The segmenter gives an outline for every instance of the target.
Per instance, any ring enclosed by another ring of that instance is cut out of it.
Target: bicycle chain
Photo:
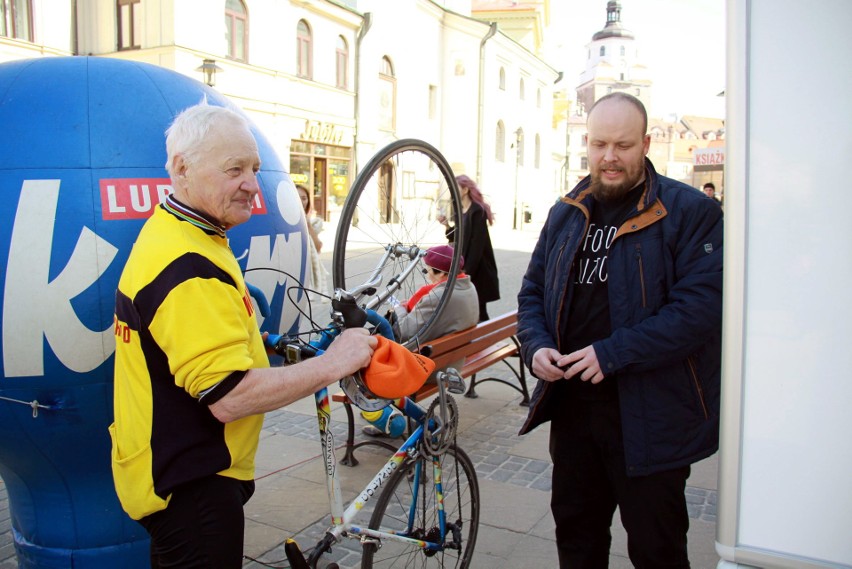
[[[428,456],[438,456],[444,453],[455,442],[458,424],[458,407],[453,397],[447,394],[446,401],[447,420],[445,424],[440,414],[440,398],[435,398],[429,407],[423,424],[424,434],[421,440],[424,453]],[[430,424],[434,422],[435,428],[430,430]]]

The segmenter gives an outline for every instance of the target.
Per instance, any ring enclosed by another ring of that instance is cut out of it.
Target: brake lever
[[[344,328],[357,328],[362,327],[367,323],[368,317],[367,311],[358,305],[353,294],[343,290],[337,289],[331,303],[334,314],[339,315]]]

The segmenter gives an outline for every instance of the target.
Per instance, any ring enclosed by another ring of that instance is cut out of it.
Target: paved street
[[[551,467],[547,450],[548,427],[541,427],[526,437],[516,436],[526,414],[518,393],[494,381],[478,387],[479,399],[456,396],[460,411],[459,443],[473,459],[480,483],[482,505],[481,524],[473,562],[474,568],[504,569],[557,567],[550,506]],[[278,412],[267,414],[258,457],[257,492],[248,505],[245,554],[266,564],[247,560],[245,566],[253,569],[267,566],[286,567],[282,544],[287,537],[295,537],[304,548],[314,543],[328,524],[328,506],[313,404],[308,398]],[[693,569],[716,568],[715,540],[717,463],[715,456],[694,466],[686,492],[691,522],[689,541]],[[520,231],[491,231],[500,267],[502,299],[488,306],[493,317],[516,307],[516,293],[539,228],[531,226]],[[355,452],[361,463],[356,468],[341,467],[344,499],[350,498],[362,488],[388,457],[387,451],[366,447]],[[15,569],[6,490],[0,482],[0,569]],[[625,536],[616,516],[610,568],[619,569],[632,567],[627,558]],[[357,541],[335,546],[333,558],[344,567],[359,567],[360,555]],[[341,406],[333,404],[332,427],[338,447],[345,438],[345,415]],[[507,367],[499,363],[479,375],[514,379]]]

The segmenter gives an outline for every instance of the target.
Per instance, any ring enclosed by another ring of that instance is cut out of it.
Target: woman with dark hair
[[[464,232],[461,252],[466,261],[465,271],[470,277],[478,293],[479,305],[479,322],[489,319],[486,307],[486,303],[500,299],[498,272],[488,227],[493,223],[493,214],[489,205],[484,199],[480,190],[472,179],[466,175],[460,175],[456,177],[461,197]],[[447,238],[450,243],[455,243],[455,228],[448,225],[446,216],[439,215],[438,220],[445,225]]]

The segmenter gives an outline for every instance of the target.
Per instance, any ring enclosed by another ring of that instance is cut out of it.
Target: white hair
[[[165,166],[170,176],[174,178],[176,173],[172,169],[175,156],[182,155],[186,163],[192,163],[195,159],[212,126],[224,123],[229,123],[235,126],[242,126],[250,130],[249,122],[244,116],[228,108],[208,104],[206,98],[199,103],[180,112],[166,131],[166,141],[167,161]]]

